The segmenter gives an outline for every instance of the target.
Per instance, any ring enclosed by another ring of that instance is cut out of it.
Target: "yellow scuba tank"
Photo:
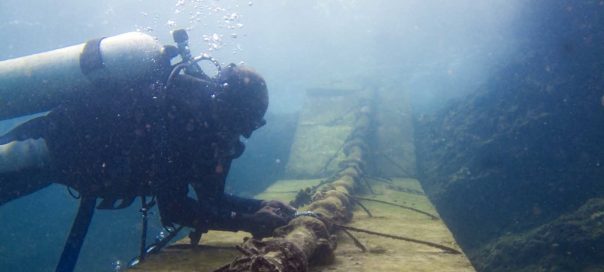
[[[0,61],[0,120],[46,111],[51,109],[73,94],[93,87],[93,82],[106,82],[126,84],[151,77],[161,63],[162,46],[152,37],[143,33],[131,32],[115,36],[90,41],[86,43],[37,54],[8,60]]]

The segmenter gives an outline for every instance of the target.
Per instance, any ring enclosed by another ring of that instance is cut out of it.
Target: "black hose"
[[[74,269],[76,264],[86,235],[93,216],[96,203],[96,197],[85,196],[81,198],[79,209],[66,242],[58,264],[56,268],[55,272],[72,272]]]
[[[148,205],[146,201],[146,197],[145,196],[141,196],[142,206],[141,210],[140,210],[142,214],[142,230],[141,234],[140,255],[140,261],[144,260],[146,256],[146,242],[148,227]]]

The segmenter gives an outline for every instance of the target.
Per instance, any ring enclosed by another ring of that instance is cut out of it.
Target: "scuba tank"
[[[163,63],[162,54],[162,46],[152,37],[146,34],[137,32],[131,32],[115,36],[92,40],[86,43],[0,62],[0,120],[3,120],[25,115],[47,111],[60,104],[63,100],[76,93],[91,89],[95,82],[107,82],[128,84],[148,78],[151,80],[153,75]]]
[[[193,58],[188,45],[188,36],[185,30],[175,30],[172,35],[178,47],[171,45],[163,46],[151,36],[137,32],[131,32],[105,38],[91,40],[85,43],[41,53],[8,60],[0,61],[0,121],[13,118],[49,111],[71,97],[93,90],[96,86],[109,85],[117,88],[143,82],[154,82],[169,75],[165,84],[170,85],[171,80],[181,72],[203,80],[212,81],[198,66],[199,61],[207,60],[213,63],[220,72],[221,66],[215,59],[205,54]],[[46,164],[50,160],[45,140],[27,140],[20,133],[34,128],[20,126],[6,134],[0,134],[0,174]],[[172,66],[170,61],[180,55],[181,61]]]

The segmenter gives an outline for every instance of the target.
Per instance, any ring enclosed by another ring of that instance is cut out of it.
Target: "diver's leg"
[[[51,184],[52,176],[49,171],[42,169],[30,169],[7,173],[0,173],[0,206],[10,201],[32,193],[46,187]]]
[[[5,144],[0,144],[0,173],[5,173],[19,171],[30,168],[39,168],[48,165],[50,161],[48,149],[45,139],[39,138],[41,139],[29,139],[17,141],[12,141]]]
[[[13,141],[6,144],[0,145],[0,206],[12,200],[31,193],[50,185],[53,176],[48,168],[49,164],[48,150],[43,139],[30,139],[23,141]]]

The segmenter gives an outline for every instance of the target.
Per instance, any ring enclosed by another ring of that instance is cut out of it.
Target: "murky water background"
[[[566,1],[531,1],[503,0],[481,1],[461,0],[457,1],[323,0],[295,1],[278,0],[226,1],[211,0],[145,1],[141,0],[63,1],[36,0],[32,1],[2,0],[0,4],[0,60],[13,58],[84,42],[90,39],[132,31],[140,31],[156,36],[162,44],[172,44],[170,30],[184,28],[188,30],[193,54],[209,53],[223,63],[245,63],[254,67],[265,77],[269,87],[271,103],[268,115],[268,125],[250,139],[246,153],[237,161],[229,178],[229,190],[243,195],[253,195],[261,191],[282,173],[298,111],[302,106],[305,90],[316,87],[358,85],[370,88],[410,91],[415,115],[434,113],[452,101],[471,93],[509,63],[523,58],[526,46],[531,44],[538,49],[560,41],[553,37],[541,35],[540,27],[557,23],[556,18],[541,17],[548,9],[570,4]],[[60,185],[52,187],[0,207],[0,264],[3,271],[53,271],[77,208],[77,203]],[[124,211],[97,211],[78,266],[79,271],[110,271],[118,260],[122,264],[136,255],[140,228],[138,207],[136,203]],[[156,219],[149,239],[160,230]],[[12,125],[8,122],[0,123],[0,133]],[[570,11],[569,16],[588,16],[581,13]]]

